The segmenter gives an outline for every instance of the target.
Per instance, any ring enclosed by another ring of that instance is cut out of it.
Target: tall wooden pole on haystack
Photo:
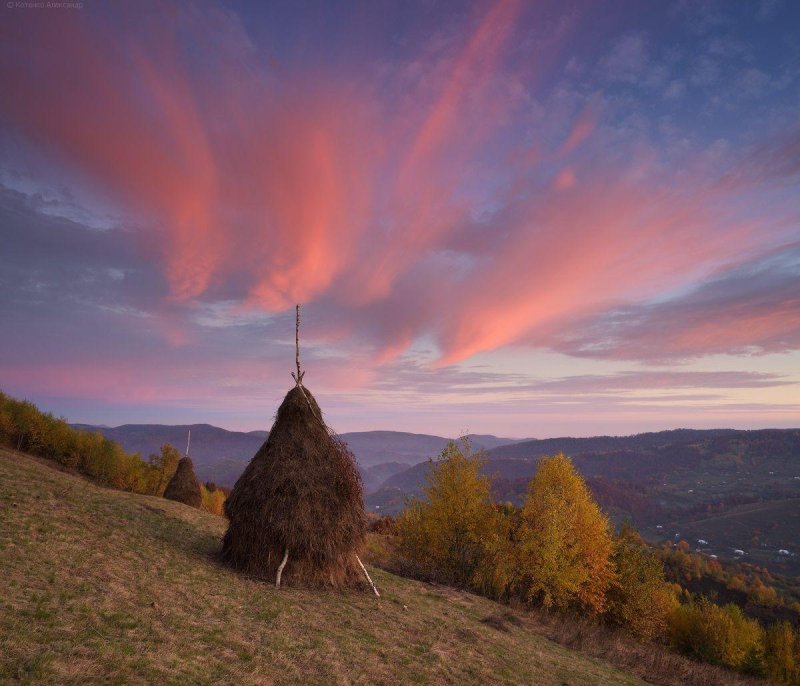
[[[292,377],[303,394],[311,409],[314,416],[318,418],[327,431],[328,429],[321,417],[319,417],[304,392],[302,383],[305,372],[301,371],[300,362],[299,330],[300,326],[300,304],[296,305],[295,335],[296,353],[295,357],[296,365],[296,372],[291,372]],[[276,579],[276,589],[280,589],[282,573],[288,561],[288,547],[286,547],[283,558],[277,570]],[[380,593],[371,578],[366,568],[360,559],[356,554],[356,558],[367,580],[376,596],[380,598]]]
[[[296,343],[296,372],[291,373],[292,378],[295,380],[297,386],[301,387],[302,391],[302,383],[304,372],[301,372],[300,363],[299,333],[300,323],[300,304],[296,304],[296,338],[295,336]]]
[[[297,375],[299,379],[301,373],[300,366],[300,358],[299,339],[300,317],[300,306],[298,303],[296,306],[296,363]]]
[[[300,362],[299,334],[300,322],[300,304],[296,304],[296,325],[295,330],[296,356],[296,373],[291,371],[291,376],[295,381],[297,386],[302,390],[303,371],[301,373]],[[276,577],[276,589],[280,589],[282,573],[288,561],[288,547],[286,547],[283,558],[277,570]]]
[[[191,430],[189,429],[188,431],[187,444],[186,448],[185,457],[189,457],[189,451],[191,434]]]

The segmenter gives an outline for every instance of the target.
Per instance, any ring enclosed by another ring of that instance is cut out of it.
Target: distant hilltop
[[[266,439],[268,431],[237,432],[206,424],[176,425],[150,424],[127,424],[115,427],[84,424],[71,424],[75,428],[91,431],[98,431],[108,438],[117,442],[128,452],[138,452],[144,457],[157,452],[162,444],[169,443],[182,449],[185,444],[188,431],[192,432],[191,456],[200,479],[231,487],[247,464]],[[450,439],[442,436],[383,430],[341,433],[356,457],[367,492],[379,487],[384,480],[421,462],[436,458]],[[516,439],[474,434],[469,436],[475,446],[487,450],[529,439]]]

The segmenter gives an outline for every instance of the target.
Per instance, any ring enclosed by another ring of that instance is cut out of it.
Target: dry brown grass
[[[648,682],[660,686],[764,686],[765,681],[740,675],[723,668],[694,661],[672,651],[665,646],[651,643],[642,643],[620,630],[588,623],[574,618],[566,618],[562,615],[540,612],[522,612],[523,626],[570,649],[608,662],[624,670],[640,676]]]
[[[517,604],[512,607],[496,604],[494,613],[486,615],[481,621],[499,631],[507,631],[516,626],[545,637],[576,652],[605,661],[625,671],[639,676],[649,683],[661,686],[764,686],[765,681],[740,675],[727,669],[691,660],[660,644],[640,642],[623,630],[588,622],[562,613],[531,610]],[[371,564],[403,574],[413,575],[419,571],[413,569],[397,555],[395,537],[390,535],[372,534],[368,541],[366,558]],[[444,587],[439,587],[438,593],[459,593]]]
[[[403,579],[376,569],[373,575],[382,593],[380,601],[366,592],[311,591],[289,588],[276,592],[272,585],[245,578],[216,561],[226,520],[165,499],[104,489],[31,458],[0,449],[0,683],[59,684],[408,684],[535,684],[546,686],[644,683],[602,661],[573,652],[535,633],[532,621],[520,615],[523,627],[504,616],[510,609],[474,595]],[[503,620],[504,631],[483,620],[495,614]]]

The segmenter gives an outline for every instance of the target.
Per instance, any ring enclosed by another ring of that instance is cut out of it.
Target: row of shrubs
[[[734,605],[720,607],[703,598],[693,598],[678,585],[666,582],[661,558],[628,525],[616,534],[607,516],[599,509],[588,488],[568,458],[561,454],[541,460],[521,508],[493,503],[491,496],[491,480],[480,472],[486,457],[472,452],[468,440],[462,439],[447,446],[438,461],[431,464],[423,498],[413,500],[401,516],[389,528],[388,566],[400,574],[466,588],[495,599],[591,616],[602,622],[623,627],[641,639],[666,643],[695,658],[750,674],[767,677],[779,684],[800,684],[800,638],[789,623],[777,623],[766,629]]]
[[[146,461],[137,453],[128,453],[117,443],[97,433],[74,429],[64,419],[42,412],[31,402],[17,400],[0,392],[0,445],[52,460],[68,468],[79,472],[106,486],[143,494],[161,496],[175,471],[180,457],[179,451],[169,443],[162,445],[159,454],[151,454]],[[226,493],[210,484],[201,487],[202,509],[221,516]]]

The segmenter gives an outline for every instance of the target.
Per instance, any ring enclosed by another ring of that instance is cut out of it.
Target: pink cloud
[[[554,179],[553,186],[557,191],[566,190],[575,185],[576,181],[575,173],[570,167],[559,172]]]
[[[592,315],[555,334],[549,344],[556,348],[575,355],[660,362],[693,358],[711,354],[758,354],[786,352],[800,348],[800,251],[795,243],[720,270],[705,282],[685,293],[670,299],[632,304],[614,311]]]
[[[560,151],[561,155],[568,155],[584,142],[592,133],[595,129],[596,123],[594,112],[587,106],[581,112],[577,118],[571,130]]]
[[[631,298],[640,299],[677,286],[716,263],[757,244],[760,237],[757,225],[736,219],[719,208],[719,200],[698,178],[684,186],[670,188],[655,169],[641,174],[647,163],[640,163],[633,174],[624,169],[587,167],[582,184],[561,188],[559,193],[541,195],[520,204],[509,221],[508,237],[466,285],[442,337],[443,363],[457,362],[483,350],[491,350],[523,339],[541,345],[571,319],[607,309],[614,303]]]
[[[690,155],[673,169],[645,142],[621,143],[600,104],[573,96],[567,133],[542,94],[531,92],[542,68],[534,65],[526,81],[507,64],[523,4],[500,0],[481,13],[460,40],[420,54],[414,63],[385,64],[379,76],[365,67],[345,76],[323,65],[313,77],[303,68],[265,69],[240,25],[227,15],[204,8],[130,17],[131,31],[113,32],[99,19],[16,12],[18,26],[5,51],[26,57],[0,65],[0,82],[12,96],[1,105],[7,125],[70,172],[73,181],[98,191],[141,220],[141,248],[159,263],[169,287],[166,308],[227,298],[269,312],[284,311],[298,301],[328,305],[327,340],[348,342],[362,334],[376,346],[375,359],[389,362],[424,336],[434,340],[444,365],[514,343],[557,347],[571,324],[691,283],[763,241],[763,223],[740,214],[738,201],[765,180],[744,178],[732,184],[699,168]],[[745,349],[757,331],[776,340],[796,324],[792,303],[760,312],[731,310],[730,316],[698,320],[666,338],[676,351],[718,350],[723,340],[735,350]],[[176,28],[187,17],[214,67],[195,65]],[[192,342],[180,325],[166,320],[161,332],[177,346]],[[796,170],[782,156],[759,156],[782,174]],[[560,52],[554,43],[542,62],[552,68]],[[537,94],[544,104],[538,118],[530,114]],[[510,162],[498,169],[495,154]],[[550,159],[539,150],[557,150]]]

